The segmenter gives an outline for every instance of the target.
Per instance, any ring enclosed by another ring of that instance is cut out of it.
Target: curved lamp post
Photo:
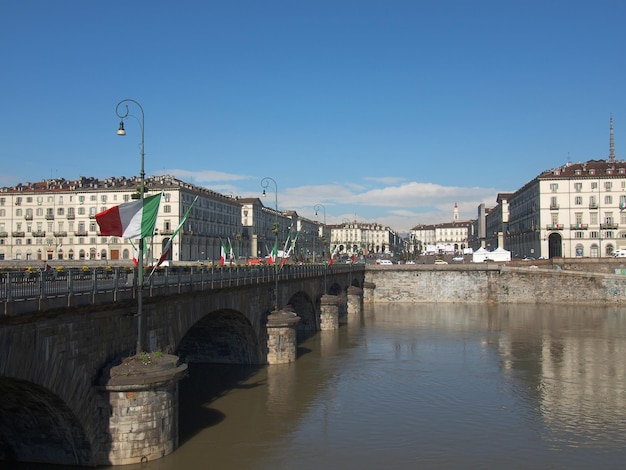
[[[141,131],[141,135],[140,154],[141,156],[139,196],[143,207],[145,174],[144,171],[144,110],[140,103],[132,99],[123,99],[116,106],[116,115],[121,119],[117,135],[121,136],[125,136],[126,132],[124,128],[124,119],[129,116],[129,112],[128,103],[133,103],[138,107],[141,112],[141,121],[137,119],[140,125]],[[143,282],[144,268],[143,263],[144,241],[142,237],[139,242],[138,255],[138,273],[137,296],[137,335],[136,354],[140,355],[142,351],[142,338],[143,334],[142,327],[143,301]],[[119,108],[124,104],[121,113]]]
[[[278,201],[277,197],[278,191],[278,186],[276,182],[273,178],[269,177],[264,177],[261,181],[261,185],[263,188],[263,196],[266,197],[266,190],[269,186],[270,182],[274,184],[275,198],[275,221],[274,225],[273,230],[275,234],[275,246],[278,251],[278,234],[279,230],[278,221]],[[279,265],[277,261],[277,253],[274,260],[275,288],[274,310],[278,311],[279,307],[278,302],[278,277]]]

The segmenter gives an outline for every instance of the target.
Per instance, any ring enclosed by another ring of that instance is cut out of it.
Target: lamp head
[[[266,197],[266,191],[264,188],[262,195],[264,197]]]
[[[119,130],[118,128],[117,135],[121,136],[125,136],[126,134],[124,127],[124,125],[123,121],[120,121]]]

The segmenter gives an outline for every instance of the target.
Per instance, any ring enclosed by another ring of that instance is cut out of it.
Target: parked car
[[[393,263],[391,260],[385,259],[378,259],[380,260],[376,260],[375,264],[380,265],[393,265]]]
[[[434,259],[434,264],[437,265],[447,265],[448,263],[444,260],[440,259],[436,259],[435,261]]]

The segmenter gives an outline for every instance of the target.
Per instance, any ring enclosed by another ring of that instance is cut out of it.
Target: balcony
[[[600,229],[603,230],[613,230],[618,228],[618,224],[616,223],[603,223],[605,224],[600,224]]]
[[[589,209],[596,209],[598,208],[598,204],[595,202],[590,202],[589,205]]]
[[[562,224],[549,224],[545,227],[547,231],[562,230],[564,229],[564,225]]]
[[[67,214],[66,217],[69,220],[74,220],[75,218],[75,214]]]
[[[13,237],[25,237],[25,232],[21,231],[13,231],[12,234]]]
[[[54,237],[60,238],[65,237],[67,237],[67,232],[65,231],[57,231],[53,232]]]
[[[33,220],[33,215],[31,214],[27,214],[24,216],[25,220]]]
[[[550,210],[558,210],[560,206],[559,204],[555,203],[551,203],[550,206]]]
[[[8,232],[0,232],[0,238],[7,238],[8,236]]]
[[[574,224],[569,228],[572,230],[588,230],[588,224]]]
[[[164,236],[171,235],[173,234],[173,230],[161,230],[159,233]]]
[[[45,217],[46,220],[54,220],[54,214],[46,214]]]
[[[32,234],[32,236],[37,238],[41,238],[46,236],[46,232],[44,231],[33,231]]]
[[[74,232],[74,235],[78,237],[86,237],[88,234],[88,232],[84,230],[79,230]]]

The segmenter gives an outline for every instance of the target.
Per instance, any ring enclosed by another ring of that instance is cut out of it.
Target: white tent
[[[472,258],[472,262],[477,263],[481,263],[485,261],[501,262],[502,261],[511,261],[511,252],[502,248],[498,248],[493,251],[487,251],[482,247],[473,253]]]
[[[510,261],[511,259],[511,252],[500,247],[495,250],[487,254],[487,258],[491,261],[499,262],[502,261]]]
[[[485,259],[489,253],[485,248],[481,247],[473,253],[472,258],[472,262],[477,263],[481,263],[485,261]]]

